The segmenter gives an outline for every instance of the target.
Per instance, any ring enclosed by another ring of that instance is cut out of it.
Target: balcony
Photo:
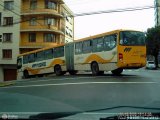
[[[39,25],[32,26],[25,24],[27,23],[22,23],[24,24],[21,24],[21,27],[20,31],[23,32],[50,32],[51,33],[60,34],[64,35],[63,31],[62,31],[57,27],[59,26],[50,26],[44,25],[40,23],[36,23]]]
[[[47,9],[41,8],[43,9],[34,9],[36,10],[26,9],[22,10],[21,15],[22,16],[40,16],[38,15],[48,16],[57,17],[58,19],[58,17],[62,18],[64,16],[62,14],[57,11],[53,9]]]
[[[35,34],[37,35],[36,36],[35,41],[30,41],[29,38],[30,40],[29,35],[28,33],[21,33],[20,40],[20,48],[31,48],[35,49],[40,48],[53,46],[61,43],[62,41],[62,36],[57,34],[55,36],[54,40],[51,42],[46,42],[44,37],[44,33],[40,32],[39,32]]]
[[[53,0],[56,2],[60,4],[64,4],[64,0]],[[24,0],[22,0],[22,1],[23,1]]]
[[[39,42],[33,43],[25,42],[21,42],[20,45],[21,50],[22,48],[31,49],[38,49],[42,48],[47,47],[57,46],[59,44],[55,43],[49,43]]]

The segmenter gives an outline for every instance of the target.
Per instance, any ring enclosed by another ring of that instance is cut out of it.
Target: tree
[[[157,27],[150,28],[147,30],[146,37],[147,51],[147,55],[153,55],[155,58],[155,63],[157,68],[158,66],[158,55],[160,48],[160,26],[155,26]]]

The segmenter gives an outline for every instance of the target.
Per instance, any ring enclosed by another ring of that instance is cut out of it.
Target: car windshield
[[[68,120],[102,120],[109,116],[113,116],[120,113],[125,114],[129,113],[134,114],[145,114],[150,115],[153,113],[160,113],[160,0],[0,0],[0,119],[7,120],[26,118],[35,119],[56,119],[68,117]],[[72,117],[69,115],[77,115]]]
[[[123,45],[127,45],[134,46],[139,45],[140,46],[145,45],[145,34],[141,32],[131,31],[124,31],[120,33],[120,44]]]

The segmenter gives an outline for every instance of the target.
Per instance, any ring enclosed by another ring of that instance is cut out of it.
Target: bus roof
[[[102,37],[106,35],[114,34],[121,31],[132,31],[143,32],[141,31],[134,30],[126,29],[119,29],[111,31],[110,31],[99,34],[87,37],[76,40],[74,40],[74,42],[78,42],[92,39]]]
[[[87,37],[80,39],[72,41],[74,42],[78,42],[92,39],[105,36],[106,35],[114,34],[121,31],[132,31],[143,32],[141,31],[134,30],[124,29],[118,29],[116,30],[111,31],[107,32],[106,32],[99,34]],[[37,52],[38,52],[49,49],[58,47],[63,46],[66,44],[62,44],[60,45],[53,46],[51,47],[47,47],[43,48],[28,52],[21,54],[18,55],[18,57],[25,55],[31,54]]]
[[[59,44],[61,45],[57,45],[55,46],[42,48],[28,52],[21,54],[18,55],[18,57],[30,54],[37,52],[44,51],[42,50],[47,50],[52,48],[61,47],[59,46],[64,46],[64,44]]]

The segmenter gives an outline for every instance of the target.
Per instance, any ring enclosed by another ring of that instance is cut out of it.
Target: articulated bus
[[[146,56],[145,35],[143,32],[131,30],[116,30],[104,33],[78,40],[74,42],[50,48],[46,48],[34,51],[19,55],[17,60],[18,70],[18,78],[26,78],[33,75],[42,75],[50,73],[54,73],[57,75],[64,75],[67,71],[72,75],[77,73],[79,71],[91,71],[93,75],[99,75],[104,74],[104,71],[110,71],[116,75],[120,75],[123,71],[123,69],[136,69],[144,67],[146,64]]]

